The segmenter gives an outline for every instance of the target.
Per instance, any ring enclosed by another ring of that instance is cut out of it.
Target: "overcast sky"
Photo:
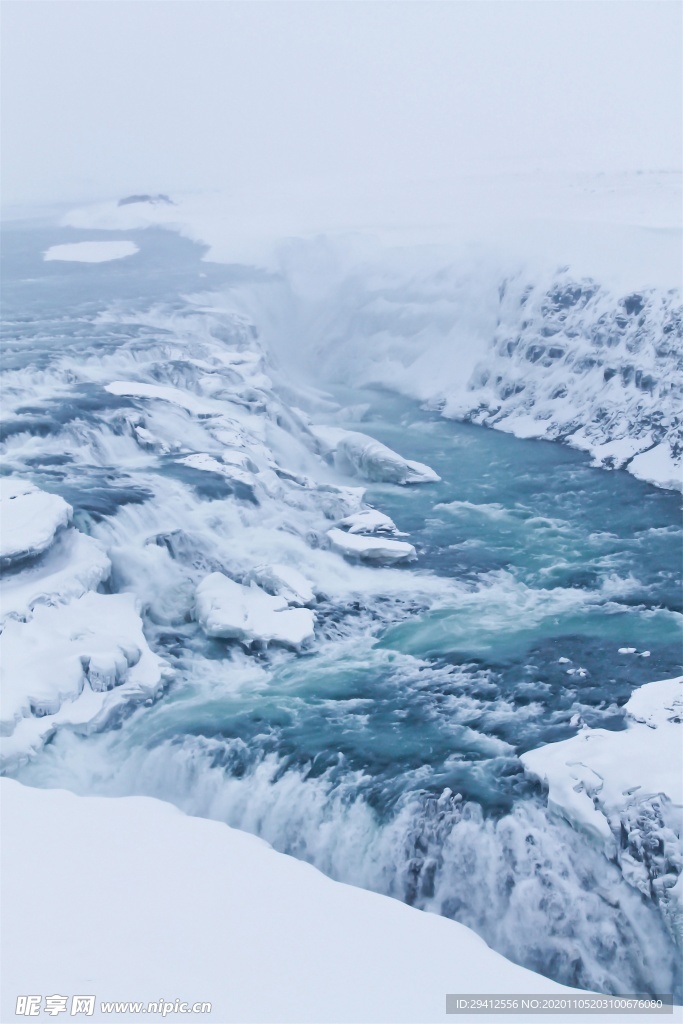
[[[365,177],[387,182],[496,169],[673,169],[681,163],[681,4],[664,0],[486,0],[395,2],[388,0],[314,0],[310,2],[207,0],[6,0],[2,5],[2,163],[4,204],[104,198],[132,191],[265,188],[285,182],[332,180],[342,183]]]

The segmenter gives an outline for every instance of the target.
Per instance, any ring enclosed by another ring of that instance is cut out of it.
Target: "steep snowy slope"
[[[200,1001],[212,1004],[210,1011],[190,1018],[228,1024],[232,1022],[419,1022],[446,1021],[446,993],[498,991],[580,997],[584,995],[508,962],[462,925],[432,914],[422,913],[392,899],[332,881],[307,864],[275,852],[265,842],[220,823],[187,817],[165,803],[147,798],[81,798],[62,791],[43,791],[2,779],[3,863],[2,926],[12,940],[3,953],[3,1021],[13,1019],[17,994],[93,993],[98,1001],[94,1020],[140,1021],[139,1013],[98,1013],[104,1000],[153,1002]],[[50,880],[50,912],[45,913],[43,887]],[[162,1014],[151,1012],[141,1019],[161,1019]]]

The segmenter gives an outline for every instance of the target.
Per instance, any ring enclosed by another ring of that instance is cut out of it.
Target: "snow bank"
[[[304,608],[290,608],[285,596],[272,596],[256,585],[247,587],[235,582],[220,572],[209,574],[197,587],[195,600],[197,618],[206,634],[211,637],[238,640],[247,645],[254,643],[278,643],[297,649],[314,638],[314,616],[311,610]]]
[[[683,465],[680,455],[676,457],[673,452],[671,444],[667,442],[662,442],[654,447],[635,456],[628,465],[628,469],[632,474],[640,479],[654,483],[658,486],[671,489],[683,490]]]
[[[131,594],[105,595],[89,592],[77,600],[53,607],[35,607],[32,619],[26,622],[11,619],[6,623],[2,637],[2,716],[0,720],[3,760],[8,763],[24,758],[40,747],[56,728],[66,725],[93,728],[102,723],[114,707],[127,700],[142,700],[154,697],[161,686],[161,661],[150,649],[144,637],[135,597]]]
[[[131,241],[104,240],[106,241],[89,241],[51,246],[44,252],[44,261],[61,261],[95,263],[105,262],[122,258],[133,255],[139,251],[138,245]]]
[[[97,1000],[180,1000],[212,1002],[212,1011],[200,1019],[221,1022],[297,1022],[446,1022],[445,993],[490,992],[565,994],[571,991],[504,959],[467,928],[446,918],[414,909],[396,900],[332,881],[310,865],[273,851],[265,842],[215,821],[187,817],[168,804],[142,796],[113,799],[74,796],[64,791],[31,789],[5,778],[0,783],[3,828],[2,923],[4,936],[2,1020],[13,1020],[17,994],[94,994]],[[106,1019],[133,1021],[139,1016],[110,1013]]]
[[[368,537],[333,528],[327,534],[333,548],[347,557],[375,562],[390,563],[415,560],[417,556],[414,546],[406,542],[393,540],[377,536]]]
[[[71,507],[60,496],[45,492],[28,482],[11,477],[2,477],[0,481],[0,563],[9,563],[40,554],[50,547],[58,530],[67,525],[71,517]]]
[[[603,845],[608,856],[619,861],[625,877],[645,894],[658,899],[673,931],[679,928],[683,918],[681,871],[683,867],[683,851],[681,847],[681,815],[683,808],[683,677],[649,683],[635,691],[625,706],[629,718],[625,731],[584,728],[577,736],[524,753],[521,759],[527,773],[547,785],[549,806]]]

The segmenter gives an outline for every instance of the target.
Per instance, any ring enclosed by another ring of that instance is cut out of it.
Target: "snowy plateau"
[[[24,240],[7,291],[0,521],[2,680],[3,927],[13,942],[5,957],[3,1020],[12,1019],[18,991],[97,991],[98,998],[154,1000],[165,993],[212,1001],[215,1021],[441,1021],[447,992],[673,994],[681,1001],[682,852],[680,608],[675,597],[683,446],[683,327],[677,194],[665,177],[564,186],[566,223],[523,228],[463,228],[448,240],[340,232],[274,240],[256,254],[241,244],[248,231],[219,200],[129,201],[82,208],[37,233],[29,271]]]

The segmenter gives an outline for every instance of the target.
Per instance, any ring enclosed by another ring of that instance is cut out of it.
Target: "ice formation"
[[[338,525],[348,530],[349,534],[361,534],[368,535],[383,534],[395,537],[399,532],[396,526],[389,516],[375,509],[369,508],[343,518]]]
[[[585,728],[572,738],[529,751],[521,756],[526,771],[547,786],[549,806],[602,845],[608,858],[618,860],[625,878],[645,895],[660,903],[673,933],[678,934],[683,924],[683,860],[681,853],[683,802],[683,677],[649,683],[636,690],[627,703],[628,723],[624,731]]]
[[[247,645],[255,643],[279,643],[297,649],[314,638],[314,614],[309,608],[291,608],[285,596],[272,596],[255,584],[244,586],[219,573],[212,573],[197,586],[196,597],[197,618],[208,636],[217,638],[238,640]]]
[[[111,563],[103,547],[99,542],[75,529],[66,529],[57,537],[49,550],[42,557],[2,580],[0,588],[0,623],[9,617],[27,619],[37,605],[52,605],[62,603],[81,596],[90,590],[94,590],[110,575]]]
[[[388,563],[410,561],[414,560],[417,556],[414,546],[406,542],[393,540],[380,536],[367,536],[334,528],[329,530],[327,535],[334,549],[351,558],[358,558],[368,561]]]
[[[409,484],[438,482],[440,478],[431,468],[418,462],[407,460],[382,443],[360,432],[328,427],[312,427],[312,431],[320,440],[326,453],[333,455],[336,467],[343,473],[370,481],[383,481],[402,485]]]
[[[298,570],[291,566],[275,563],[270,565],[255,567],[251,574],[251,579],[270,594],[276,595],[284,598],[290,606],[308,606],[315,603],[315,593],[309,580]]]
[[[30,620],[24,622],[12,619],[6,622],[2,636],[2,716],[0,730],[3,737],[3,760],[5,764],[22,759],[39,748],[57,728],[66,726],[88,730],[102,726],[115,708],[128,701],[146,700],[155,697],[162,685],[161,660],[150,649],[144,635],[135,597],[131,594],[104,595],[90,592],[65,604],[36,607]]]
[[[0,563],[5,565],[41,554],[50,547],[58,530],[68,524],[71,513],[69,505],[58,495],[47,493],[29,482],[12,477],[1,477],[0,482]]]

